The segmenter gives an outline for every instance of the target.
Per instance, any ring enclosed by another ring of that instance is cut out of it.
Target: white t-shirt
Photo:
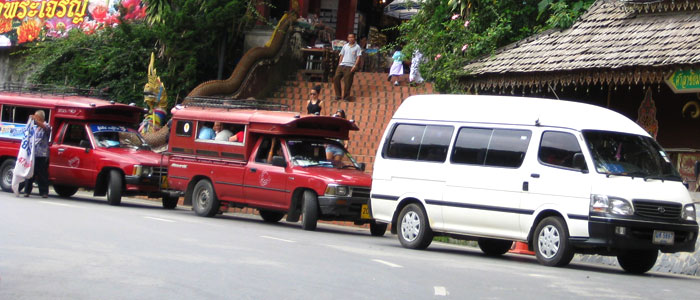
[[[219,131],[216,135],[214,140],[217,141],[228,141],[228,139],[232,136],[232,132],[226,129]]]
[[[340,52],[340,56],[342,56],[342,60],[340,64],[342,66],[346,66],[353,67],[358,59],[362,54],[362,50],[359,44],[355,43],[355,45],[351,47],[350,44],[345,44],[342,48]]]

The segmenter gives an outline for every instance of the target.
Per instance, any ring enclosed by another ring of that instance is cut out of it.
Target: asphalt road
[[[225,214],[212,218],[198,217],[187,208],[163,211],[156,202],[127,198],[120,207],[108,206],[104,198],[93,199],[86,193],[70,199],[50,198],[16,198],[10,194],[0,192],[0,299],[429,299],[433,298],[474,299],[695,299],[700,298],[700,278],[653,273],[640,276],[630,275],[617,268],[576,263],[564,268],[541,267],[532,256],[509,254],[500,258],[485,257],[478,249],[434,242],[426,251],[403,249],[394,234],[380,238],[371,237],[366,229],[321,224],[316,232],[302,231],[300,223],[266,224],[256,216]]]

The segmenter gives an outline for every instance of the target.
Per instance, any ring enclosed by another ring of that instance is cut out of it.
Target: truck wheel
[[[172,196],[165,194],[167,195],[162,196],[162,204],[163,208],[168,209],[172,209],[176,208],[179,200],[179,196]]]
[[[0,183],[0,187],[3,191],[12,193],[12,182],[13,172],[15,164],[15,159],[6,159],[0,166],[0,176],[2,176]]]
[[[259,213],[262,219],[266,222],[270,223],[274,223],[278,222],[282,219],[285,214],[284,212],[275,211],[259,209]]]
[[[318,201],[316,196],[313,192],[305,191],[303,195],[302,218],[302,227],[304,230],[313,231],[317,228],[317,223],[319,215]]]
[[[513,243],[512,241],[484,238],[478,238],[478,244],[479,248],[488,256],[500,256],[504,254],[510,250]]]
[[[626,271],[630,273],[638,274],[642,274],[650,270],[654,265],[657,259],[658,255],[658,250],[630,250],[619,253],[617,257],[618,262],[622,268]]]
[[[424,249],[428,247],[432,241],[433,237],[433,233],[428,224],[426,214],[422,208],[422,207],[414,203],[412,203],[403,208],[399,216],[399,228],[398,237],[400,242],[404,247],[412,249]]]
[[[198,182],[194,187],[192,196],[193,202],[193,208],[196,214],[203,217],[211,217],[215,215],[219,212],[220,207],[220,203],[214,191],[212,184],[208,180],[204,179]]]
[[[54,184],[53,187],[56,193],[61,197],[67,198],[72,196],[77,192],[79,188],[77,187],[62,185],[58,185]]]
[[[109,175],[109,180],[106,193],[107,199],[109,205],[118,206],[121,202],[123,186],[123,178],[120,172],[116,170],[110,170]]]
[[[370,224],[370,232],[372,236],[378,236],[376,237],[384,236],[385,233],[388,226],[388,224],[384,223],[379,223],[373,220]]]
[[[568,229],[563,220],[559,217],[547,217],[540,222],[536,229],[534,239],[534,251],[538,261],[542,264],[548,266],[564,266],[570,263],[574,255],[573,249],[569,243],[569,238]]]

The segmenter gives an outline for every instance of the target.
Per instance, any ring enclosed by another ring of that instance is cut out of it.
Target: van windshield
[[[296,166],[307,167],[347,168],[354,168],[359,170],[361,168],[352,157],[345,149],[341,143],[335,140],[325,139],[288,139],[287,144],[291,159],[292,164]]]
[[[137,149],[146,146],[146,143],[136,130],[124,126],[112,125],[104,125],[92,124],[90,127],[98,147],[107,148],[119,147],[120,148],[130,148]]]
[[[615,132],[592,130],[584,130],[583,135],[588,148],[592,154],[595,167],[597,172],[602,174],[623,176],[640,177],[646,180],[651,179],[681,181],[680,175],[671,162],[670,158],[662,148],[652,138],[639,135]]]

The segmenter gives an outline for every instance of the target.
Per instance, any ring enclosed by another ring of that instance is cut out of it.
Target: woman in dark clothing
[[[310,94],[310,98],[307,102],[307,113],[309,114],[322,115],[322,109],[323,111],[322,105],[323,101],[321,100],[320,99],[320,93],[321,87],[320,85],[316,85],[315,87],[311,89]]]

